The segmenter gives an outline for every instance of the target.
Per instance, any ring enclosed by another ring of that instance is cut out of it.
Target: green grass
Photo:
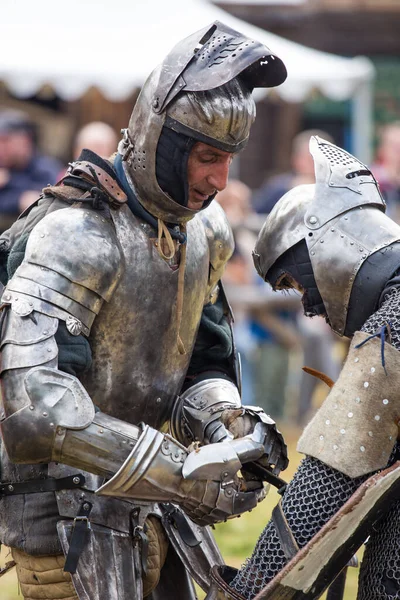
[[[266,499],[251,513],[247,513],[241,517],[216,526],[215,535],[226,563],[235,567],[239,567],[245,559],[250,555],[261,532],[268,521],[272,510],[279,499],[279,495],[272,489]],[[289,481],[302,457],[295,451],[296,441],[300,431],[281,426],[289,448],[289,455],[291,462],[288,469],[282,476]],[[22,596],[18,592],[18,586],[15,574],[15,569],[0,579],[0,600],[21,600]],[[351,568],[348,573],[345,600],[354,600],[356,597],[358,569]],[[3,565],[6,559],[6,549],[3,548],[1,555]],[[204,598],[204,594],[199,590],[199,599]]]

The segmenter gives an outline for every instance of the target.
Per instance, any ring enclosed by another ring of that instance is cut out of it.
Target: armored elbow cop
[[[241,401],[237,387],[231,382],[224,379],[216,378],[201,381],[186,390],[176,402],[171,419],[171,434],[187,446],[194,442],[202,444],[211,444],[231,441],[231,448],[235,447],[239,458],[242,463],[248,462],[247,452],[253,453],[253,444],[262,445],[263,450],[256,459],[262,458],[264,466],[273,467],[273,471],[276,475],[288,465],[287,449],[282,436],[277,429],[274,421],[259,407],[247,406],[242,406]],[[238,442],[241,438],[243,441],[240,448]]]

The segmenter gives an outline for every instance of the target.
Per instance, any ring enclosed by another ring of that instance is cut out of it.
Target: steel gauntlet
[[[191,387],[182,394],[175,405],[171,420],[171,429],[172,435],[186,445],[196,442],[203,444],[212,444],[218,442],[231,442],[238,440],[233,445],[238,451],[239,447],[238,442],[240,438],[247,438],[240,444],[239,459],[242,465],[250,460],[256,460],[265,468],[271,469],[275,475],[287,467],[288,462],[286,445],[273,420],[260,407],[242,406],[238,390],[232,382],[222,379],[208,379],[200,382]],[[202,451],[204,458],[213,462],[207,451]]]
[[[118,472],[96,492],[102,495],[106,495],[156,501],[173,502],[180,505],[194,521],[201,525],[215,523],[254,508],[263,495],[263,488],[253,486],[253,489],[242,490],[240,480],[236,477],[236,473],[227,472],[223,481],[214,481],[207,477],[207,469],[204,470],[204,478],[183,478],[183,469],[189,454],[186,448],[169,436],[161,433],[145,425],[142,433],[134,448]]]

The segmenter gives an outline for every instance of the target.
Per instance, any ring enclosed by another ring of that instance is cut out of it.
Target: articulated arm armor
[[[253,508],[262,494],[261,490],[241,491],[236,474],[227,481],[211,481],[210,476],[202,480],[182,478],[182,468],[188,455],[186,448],[174,439],[147,426],[138,427],[95,410],[92,400],[77,378],[59,370],[57,362],[58,348],[54,337],[61,319],[72,335],[89,334],[91,326],[104,301],[108,301],[118,283],[122,268],[120,249],[112,224],[92,209],[67,208],[46,216],[33,230],[27,245],[25,258],[3,293],[2,302],[9,306],[5,309],[1,342],[3,407],[1,413],[2,436],[9,458],[16,463],[43,463],[58,461],[112,479],[100,488],[99,493],[149,500],[178,502],[199,524],[210,523]],[[70,245],[66,252],[66,239]]]
[[[288,466],[287,449],[282,436],[276,428],[275,422],[260,408],[249,406],[242,406],[237,388],[231,381],[217,378],[204,380],[187,389],[181,396],[175,407],[171,422],[171,429],[174,436],[186,445],[196,442],[203,444],[213,444],[217,442],[230,442],[229,447],[237,452],[239,462],[244,463],[254,459],[259,461],[264,467],[273,468],[273,473],[277,474]],[[209,452],[204,449],[198,454],[199,460],[201,455]],[[254,453],[254,457],[249,457],[249,452]],[[261,444],[263,450],[259,450]]]

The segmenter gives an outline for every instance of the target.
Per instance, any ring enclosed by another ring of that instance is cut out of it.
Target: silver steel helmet
[[[314,159],[316,179],[315,185],[304,185],[293,188],[279,200],[268,217],[259,235],[253,255],[256,269],[266,282],[273,266],[284,253],[304,239],[307,246],[316,284],[323,301],[331,328],[341,336],[345,333],[350,297],[356,277],[364,263],[375,253],[400,241],[400,227],[384,214],[386,206],[374,177],[367,167],[346,151],[316,136],[310,139],[310,151]],[[287,281],[283,275],[280,281],[274,282],[274,288],[285,287]],[[387,279],[392,273],[387,273]]]
[[[145,208],[154,215],[168,222],[184,222],[190,220],[197,212],[177,203],[160,188],[156,176],[156,154],[158,142],[164,126],[195,139],[229,152],[237,152],[246,144],[255,113],[255,106],[250,92],[256,87],[272,87],[280,84],[286,79],[286,69],[282,61],[264,45],[243,35],[220,22],[216,21],[211,25],[193,34],[176,45],[161,64],[153,72],[144,85],[133,110],[129,124],[119,145],[119,152],[122,156],[125,173],[130,184]]]

